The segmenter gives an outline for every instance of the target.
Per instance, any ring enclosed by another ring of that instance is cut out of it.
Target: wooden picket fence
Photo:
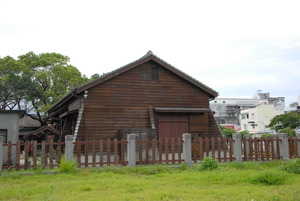
[[[233,154],[233,144],[234,140],[230,138],[206,138],[204,139],[200,137],[199,139],[193,139],[192,144],[192,159],[194,163],[201,161],[205,157],[211,157],[216,159],[220,162],[224,162],[236,160]],[[243,138],[241,147],[244,161],[262,161],[277,160],[282,159],[280,150],[280,146],[281,140],[278,138]],[[296,137],[288,139],[289,143],[289,158],[300,158],[298,154],[298,145],[299,141]]]
[[[89,140],[82,141],[78,141],[74,143],[76,152],[77,164],[81,167],[87,167],[91,166],[93,167],[106,165],[110,166],[111,164],[116,165],[120,164],[124,165],[128,163],[125,159],[125,146],[128,142],[124,140],[119,141],[116,139],[112,140],[108,139],[107,140],[99,139],[101,140],[97,140],[87,141]]]
[[[142,141],[141,139],[137,141],[136,142],[138,149],[138,157],[137,164],[173,164],[180,163],[183,161],[182,156],[182,139],[180,138],[175,139],[175,138],[168,139],[168,138],[163,139],[159,138],[158,140],[155,139]]]
[[[125,165],[129,162],[126,159],[126,155],[127,151],[125,147],[128,142],[124,140],[120,141],[116,139],[112,140],[105,140],[99,139],[101,140],[83,141],[78,141],[75,143],[76,156],[79,167],[87,167],[91,166],[93,167],[107,165]],[[136,151],[137,155],[136,164],[172,164],[181,163],[182,159],[182,138],[174,139],[175,138],[169,139],[158,139],[148,140],[150,139],[144,140],[140,139],[136,141]]]
[[[14,169],[18,170],[22,168],[26,170],[30,168],[36,169],[38,165],[45,169],[47,167],[52,168],[58,165],[62,157],[63,149],[65,143],[60,141],[56,142],[50,141],[49,142],[43,141],[40,144],[36,141],[21,143],[19,140],[15,145],[10,142],[6,143],[8,144],[3,144],[4,147],[7,146],[7,161],[5,166],[3,166],[3,169]],[[12,160],[15,156],[15,163],[13,166]]]
[[[254,161],[252,160],[258,161],[262,161],[277,160],[283,158],[280,154],[280,147],[279,145],[281,141],[279,138],[247,138],[249,139],[244,138],[242,139],[243,149],[243,154],[244,152],[243,159],[245,161]],[[249,149],[248,151],[245,149]],[[248,153],[248,155],[246,154],[244,153]]]
[[[288,139],[289,145],[289,154],[290,158],[300,158],[298,147],[298,143],[300,143],[299,138],[298,140],[295,136],[294,138],[290,138]]]
[[[220,162],[224,162],[236,160],[233,154],[233,144],[234,140],[230,138],[206,138],[204,139],[200,137],[197,141],[197,139],[193,139],[192,144],[192,159],[194,163],[196,163],[202,160],[206,157],[211,157],[216,159]]]
[[[39,165],[43,168],[52,168],[58,165],[64,153],[65,143],[60,141],[54,143],[53,141],[43,141],[39,143],[36,141],[26,142],[25,143],[17,142],[15,145],[10,142],[2,145],[7,148],[6,164],[1,168],[6,169],[22,169],[26,170],[30,168],[36,169]],[[127,165],[127,146],[128,142],[125,140],[109,139],[105,140],[101,139],[99,140],[92,140],[78,141],[74,143],[74,155],[78,163],[79,167],[91,167],[117,165]],[[181,138],[162,139],[145,140],[139,139],[135,141],[136,151],[136,165],[161,164],[180,164],[183,160],[182,158],[183,142]],[[220,162],[227,162],[235,160],[233,149],[234,140],[230,138],[208,138],[202,139],[201,137],[198,139],[192,139],[191,153],[193,163],[198,163],[206,157],[211,157],[216,159]],[[281,141],[279,138],[243,138],[241,146],[243,161],[265,161],[282,159],[280,147]],[[288,138],[289,158],[300,158],[298,154],[298,147],[299,139],[295,138]],[[14,158],[15,163],[12,162]]]

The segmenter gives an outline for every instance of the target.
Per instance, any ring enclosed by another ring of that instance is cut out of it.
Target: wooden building
[[[209,106],[209,101],[215,98],[218,94],[217,92],[174,67],[161,59],[149,51],[146,55],[135,61],[99,78],[76,88],[71,91],[51,107],[48,111],[49,120],[62,132],[62,136],[67,135],[74,135],[74,140],[118,138],[122,138],[129,133],[147,133],[149,138],[179,137],[184,133],[191,133],[198,136],[207,137],[222,137]]]

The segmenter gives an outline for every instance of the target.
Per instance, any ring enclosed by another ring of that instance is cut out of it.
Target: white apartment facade
[[[278,115],[283,114],[284,114],[284,109],[283,107],[279,107],[272,104],[268,104],[260,103],[255,108],[251,108],[247,109],[241,111],[241,131],[246,130],[250,132],[251,133],[261,134],[266,133],[272,133],[273,131],[268,127],[267,127],[270,123],[271,119]]]

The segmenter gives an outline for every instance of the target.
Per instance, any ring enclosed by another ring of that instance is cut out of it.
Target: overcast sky
[[[201,1],[177,1],[160,0],[144,1],[140,0],[134,1],[97,1],[53,0],[49,1],[35,0],[0,0],[0,57],[11,56],[15,58],[30,51],[38,54],[48,52],[56,52],[70,57],[70,64],[74,65],[84,74],[89,76],[95,73],[105,73],[125,65],[141,57],[150,49],[156,55],[164,60],[219,92],[219,97],[252,97],[256,91],[270,92],[272,96],[286,96],[286,105],[292,102],[297,102],[300,91],[300,1],[266,1],[262,0],[240,1],[223,0]]]

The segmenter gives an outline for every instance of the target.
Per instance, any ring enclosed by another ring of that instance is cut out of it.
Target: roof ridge
[[[104,74],[105,75],[102,75],[98,78],[90,81],[75,88],[76,90],[81,88],[92,83],[97,81],[98,80],[102,79],[107,76],[109,76],[109,75],[114,73],[114,72],[118,71],[123,68],[127,68],[126,67],[135,63],[149,56],[153,56],[157,57],[157,58],[159,57],[155,56],[151,50],[149,50],[145,55],[136,60],[129,63],[114,70]]]
[[[47,111],[51,110],[59,104],[65,99],[66,99],[70,96],[71,97],[73,93],[80,93],[80,89],[81,90],[83,91],[82,87],[83,88],[94,83],[100,82],[101,84],[101,80],[105,80],[105,78],[110,76],[119,71],[123,69],[126,69],[127,67],[132,65],[147,58],[148,57],[152,57],[156,59],[166,65],[165,68],[170,68],[174,70],[173,73],[174,73],[190,82],[194,84],[198,87],[201,88],[208,93],[214,97],[218,96],[218,92],[209,87],[196,79],[187,74],[175,67],[170,64],[154,54],[150,49],[145,55],[136,60],[116,69],[103,75],[98,78],[88,82],[73,89],[69,92],[57,102],[51,106]]]

